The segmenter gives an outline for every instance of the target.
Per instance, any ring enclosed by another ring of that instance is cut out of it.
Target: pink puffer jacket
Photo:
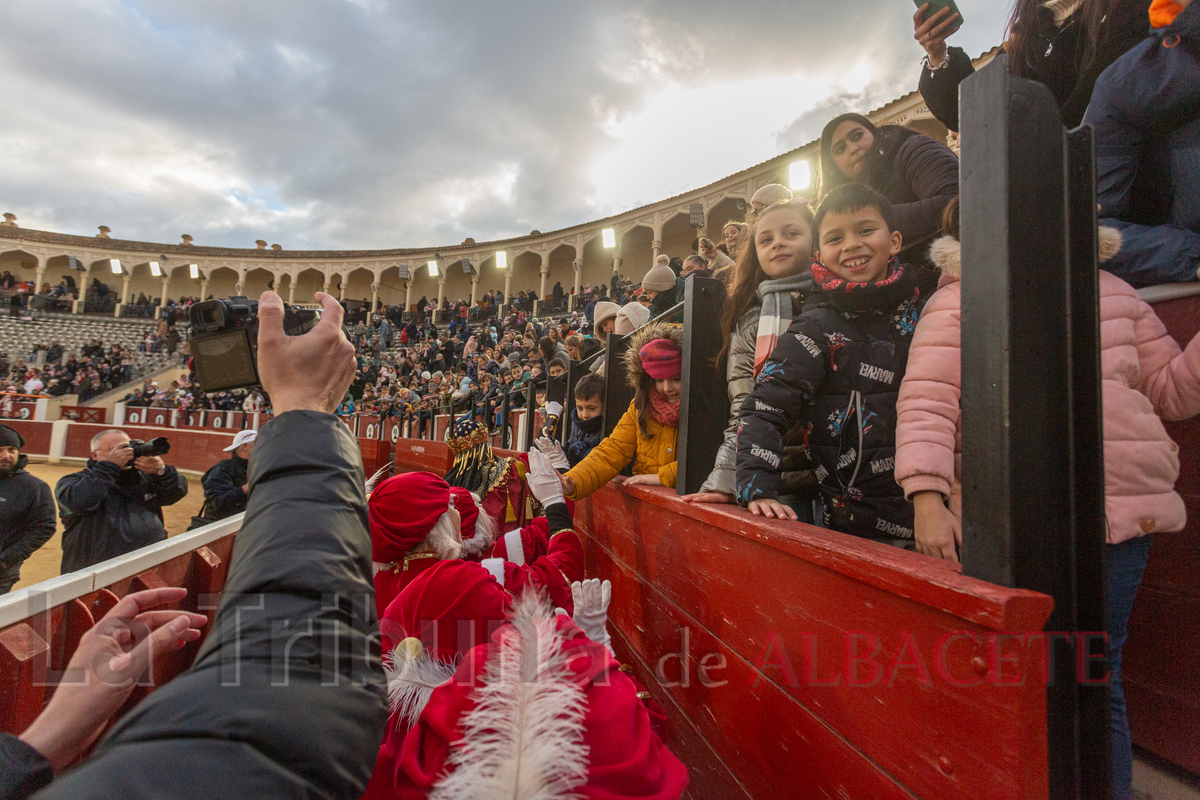
[[[1161,420],[1181,420],[1200,413],[1200,334],[1182,352],[1148,304],[1125,282],[1102,269],[1099,277],[1107,530],[1107,541],[1113,545],[1147,533],[1181,531],[1187,520],[1183,501],[1173,488],[1179,472],[1178,447],[1167,434]],[[919,491],[937,491],[950,500],[956,515],[961,468],[960,259],[958,242],[948,237],[936,241],[930,251],[943,274],[940,286],[924,310],[914,336],[898,402],[896,477],[908,498]],[[1106,261],[1120,249],[1120,237],[1116,230],[1101,228],[1101,261]]]

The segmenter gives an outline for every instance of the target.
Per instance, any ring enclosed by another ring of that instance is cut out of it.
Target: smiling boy
[[[795,511],[779,502],[779,467],[784,435],[799,421],[805,429],[804,444],[820,487],[821,509],[816,521],[825,527],[913,549],[913,510],[894,480],[896,403],[912,336],[925,297],[917,284],[916,270],[895,259],[903,244],[888,200],[862,184],[846,184],[830,192],[815,214],[818,259],[812,266],[815,289],[761,370],[756,387],[742,405],[737,443],[737,499],[754,513],[770,517],[797,519]]]

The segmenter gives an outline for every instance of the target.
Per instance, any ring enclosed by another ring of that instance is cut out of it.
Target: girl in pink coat
[[[1147,560],[1151,532],[1177,532],[1186,525],[1185,504],[1173,488],[1179,472],[1178,447],[1167,434],[1161,419],[1180,420],[1200,413],[1200,334],[1182,352],[1153,311],[1129,284],[1102,269],[1099,274],[1107,532],[1108,622],[1111,679],[1114,798],[1130,796],[1132,753],[1120,676],[1120,656],[1133,603]],[[961,447],[960,258],[956,201],[947,210],[945,227],[950,234],[934,243],[930,253],[942,272],[939,289],[928,302],[915,332],[898,401],[896,478],[915,508],[915,536],[918,552],[957,562],[957,546],[961,545]],[[1110,228],[1100,228],[1100,261],[1105,262],[1120,250],[1120,233]]]

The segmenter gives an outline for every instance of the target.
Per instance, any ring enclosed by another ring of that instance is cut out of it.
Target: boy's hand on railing
[[[752,514],[772,518],[798,520],[798,515],[793,509],[785,505],[774,499],[761,499],[750,502],[748,507]]]
[[[732,504],[736,501],[734,495],[721,492],[700,492],[683,496],[679,499],[689,503],[708,504]]]
[[[180,601],[186,594],[186,589],[170,587],[127,594],[94,626],[83,635],[51,700],[20,738],[45,756],[57,772],[71,764],[103,731],[110,717],[121,708],[137,684],[138,679],[152,664],[156,656],[178,649],[187,642],[197,640],[207,619],[204,615],[184,611],[150,610],[159,605]]]

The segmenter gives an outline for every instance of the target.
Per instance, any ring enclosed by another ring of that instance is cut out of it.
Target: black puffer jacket
[[[181,500],[188,493],[187,481],[170,465],[162,475],[150,475],[135,469],[123,470],[112,462],[89,460],[86,470],[65,476],[58,481],[55,491],[65,529],[62,542],[63,555],[61,569],[62,574],[79,570],[167,538],[161,508]]]
[[[884,195],[892,204],[897,228],[903,236],[903,249],[899,256],[902,263],[932,267],[927,245],[940,233],[942,215],[949,201],[959,193],[959,159],[946,145],[932,138],[899,126],[887,125],[878,128],[871,154],[868,158],[866,177],[862,182]],[[926,287],[930,294],[933,287]]]
[[[816,289],[765,363],[755,388],[742,405],[737,443],[737,495],[743,505],[758,499],[776,499],[780,493],[779,455],[783,450],[782,436],[798,422],[805,426],[807,450],[824,499],[824,527],[872,539],[913,539],[913,510],[894,478],[896,404],[913,333],[926,298],[907,264],[885,281],[852,291]]]
[[[248,496],[241,488],[247,484],[248,461],[233,453],[230,458],[222,460],[207,471],[202,479],[207,513],[203,515],[218,520],[246,511]]]
[[[19,578],[20,565],[53,536],[56,526],[54,497],[46,482],[24,471],[29,461],[26,455],[19,455],[13,472],[0,475],[0,583]]]
[[[372,772],[388,713],[381,666],[361,455],[355,438],[334,415],[294,410],[267,422],[258,436],[250,474],[251,498],[215,620],[192,668],[149,695],[118,722],[89,759],[38,794],[42,798],[192,798],[196,797],[327,798],[358,800]]]

